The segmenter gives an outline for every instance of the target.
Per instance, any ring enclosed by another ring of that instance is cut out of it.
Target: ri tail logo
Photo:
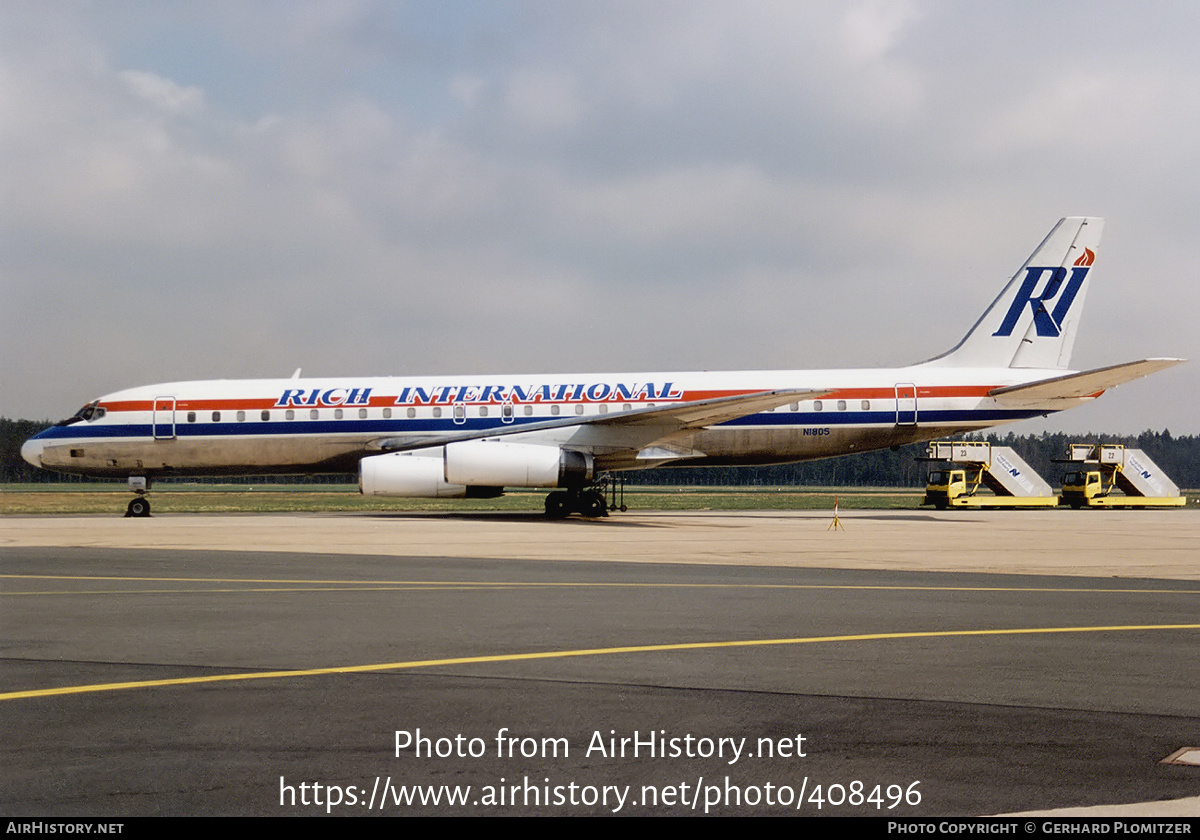
[[[1031,306],[1038,337],[1058,337],[1061,333],[1061,326],[1094,261],[1095,256],[1093,250],[1085,248],[1084,253],[1073,265],[1068,279],[1066,267],[1027,267],[1025,278],[995,336],[1010,336],[1026,305]],[[1040,294],[1034,295],[1042,276],[1049,275]],[[1053,310],[1048,309],[1053,303]]]

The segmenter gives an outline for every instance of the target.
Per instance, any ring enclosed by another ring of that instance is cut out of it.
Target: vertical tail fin
[[[1091,271],[1098,247],[1104,220],[1092,217],[1068,217],[1060,220],[961,342],[949,352],[929,361],[939,366],[1038,368],[1068,368]]]

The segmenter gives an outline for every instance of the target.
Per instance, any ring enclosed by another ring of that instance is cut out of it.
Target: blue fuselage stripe
[[[272,437],[322,435],[352,436],[361,435],[389,435],[410,433],[439,434],[458,432],[482,432],[514,428],[566,416],[515,418],[508,424],[498,418],[466,418],[458,423],[452,418],[417,418],[314,420],[174,423],[176,437]],[[897,422],[896,411],[848,412],[759,413],[721,423],[715,428],[779,428],[857,426],[891,426]],[[149,423],[111,424],[77,424],[47,428],[33,438],[47,442],[88,439],[151,438],[156,428],[160,434],[169,433],[171,423],[154,426]],[[953,426],[966,424],[990,424],[1025,419],[1043,414],[1042,410],[1019,409],[919,410],[915,419],[918,426]],[[583,424],[596,415],[579,417]]]

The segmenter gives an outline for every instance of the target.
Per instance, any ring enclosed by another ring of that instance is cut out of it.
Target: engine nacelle
[[[359,488],[362,495],[436,498],[490,498],[502,495],[503,487],[579,487],[593,479],[593,461],[590,455],[557,447],[477,440],[450,444],[436,450],[437,454],[389,453],[362,458],[359,468]]]
[[[578,487],[592,480],[594,472],[592,455],[550,446],[483,440],[474,440],[448,444],[444,449],[445,478],[450,484],[523,487]]]
[[[359,486],[361,494],[369,496],[395,496],[433,498],[439,497],[462,498],[468,496],[468,486],[446,482],[444,476],[444,463],[442,457],[415,456],[409,453],[389,453],[362,458],[359,467]]]

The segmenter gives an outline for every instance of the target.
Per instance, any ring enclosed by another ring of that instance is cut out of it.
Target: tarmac
[[[203,814],[768,814],[941,816],[1023,813],[1134,817],[1200,817],[1200,765],[1160,762],[1200,746],[1196,645],[1200,628],[1200,511],[913,511],[844,511],[835,530],[832,512],[631,512],[600,520],[549,521],[527,514],[393,514],[11,517],[0,520],[0,595],[5,633],[0,669],[0,810],[7,816]],[[419,786],[424,794],[471,788],[473,798],[456,804],[399,802]]]
[[[572,518],[550,522],[536,514],[383,514],[158,516],[132,521],[119,517],[11,517],[0,520],[0,546],[55,546],[240,551],[293,551],[383,555],[629,563],[640,562],[917,571],[1007,573],[1200,580],[1200,509],[1125,511],[853,511],[839,514],[844,530],[831,529],[833,512],[630,512],[599,520]]]

